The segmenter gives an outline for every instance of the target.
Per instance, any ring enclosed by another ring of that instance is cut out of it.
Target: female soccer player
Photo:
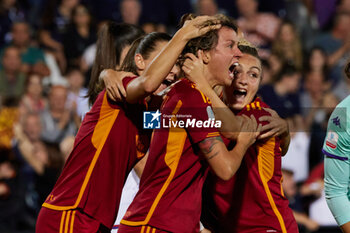
[[[105,90],[98,94],[91,111],[87,113],[76,137],[74,148],[66,163],[62,172],[53,190],[44,203],[37,220],[36,232],[71,232],[75,231],[84,232],[109,232],[117,215],[121,192],[127,175],[140,157],[147,149],[147,145],[143,144],[143,135],[139,132],[142,127],[139,121],[146,104],[134,101],[132,97],[148,94],[156,90],[174,65],[178,56],[175,52],[173,60],[169,55],[167,60],[163,63],[167,70],[161,69],[154,70],[150,69],[138,78],[130,77],[123,82],[129,97],[122,103],[115,103],[108,98]],[[200,23],[214,19],[209,17],[200,17],[181,28],[170,42],[166,44],[170,38],[162,34],[153,34],[143,40],[146,42],[152,40],[144,51],[140,51],[137,69],[144,70],[151,61],[161,50],[165,51],[180,50],[186,45],[187,41],[219,27],[215,22],[209,26],[199,28]],[[139,82],[146,85],[134,87]]]
[[[337,106],[330,117],[328,124],[327,134],[322,150],[325,155],[324,165],[325,167],[325,186],[326,200],[329,207],[338,224],[344,233],[350,233],[350,194],[349,190],[350,180],[350,146],[349,148],[350,140],[350,95],[342,101]],[[348,78],[350,78],[350,61],[345,68],[345,72]]]
[[[161,108],[164,120],[173,126],[163,127],[154,131],[149,151],[149,156],[140,183],[140,189],[123,218],[118,232],[198,232],[201,203],[201,196],[202,186],[210,166],[217,175],[224,179],[229,179],[235,173],[246,150],[254,141],[259,131],[256,124],[250,125],[243,123],[243,133],[239,134],[236,145],[231,151],[227,150],[216,127],[210,126],[203,128],[204,122],[213,120],[213,114],[209,99],[200,92],[193,83],[186,79],[182,79],[171,88],[166,97]],[[218,85],[229,84],[232,80],[231,68],[241,54],[237,47],[238,38],[236,25],[229,18],[222,16],[217,16],[222,27],[218,30],[212,31],[197,39],[192,40],[188,43],[183,52],[204,49],[206,58],[205,69],[211,88]]]
[[[258,141],[248,149],[243,159],[240,167],[234,177],[228,181],[224,181],[212,174],[209,175],[203,193],[203,204],[202,223],[213,232],[299,232],[291,210],[288,206],[288,201],[283,194],[281,184],[282,180],[281,167],[281,137],[271,137],[262,141]],[[234,71],[234,78],[230,87],[226,87],[224,93],[224,99],[226,103],[232,110],[237,115],[255,116],[259,123],[266,125],[265,119],[269,117],[272,112],[265,103],[256,96],[262,76],[261,62],[256,49],[246,45],[238,45],[243,54],[240,58],[239,62]],[[203,58],[200,52],[198,59],[193,55],[189,55],[189,59],[185,61],[184,70],[189,77],[202,76]],[[209,86],[204,79],[196,80],[200,89],[210,97],[216,93],[209,94],[207,90],[212,92]],[[232,146],[227,141],[228,147]],[[195,70],[196,65],[199,70]]]

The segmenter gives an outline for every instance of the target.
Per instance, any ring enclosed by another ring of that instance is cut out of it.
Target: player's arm
[[[345,224],[341,226],[342,231],[345,233],[350,233],[350,222],[349,222],[345,223]]]
[[[341,226],[342,230],[346,233],[350,233],[350,202],[347,195],[348,191],[350,170],[349,161],[347,160],[342,160],[335,158],[331,158],[326,155],[325,162],[325,186],[326,200],[329,207],[339,226]]]
[[[256,138],[260,134],[261,125],[257,126],[256,119],[252,116],[251,121],[256,123],[244,123],[243,130],[238,136],[236,145],[232,150],[228,151],[225,145],[220,137],[213,137],[207,138],[200,142],[199,143],[199,147],[202,153],[217,176],[224,180],[229,180],[236,172],[240,166],[242,160],[248,148],[255,142]]]
[[[218,29],[222,26],[218,22],[214,17],[206,16],[199,16],[192,20],[188,20],[181,29],[178,30],[174,36],[165,47],[146,69],[140,77],[131,81],[126,90],[126,101],[130,103],[135,103],[139,100],[149,95],[155,91],[161,84],[164,79],[168,74],[171,70],[188,41],[199,36],[203,35],[209,31]],[[212,20],[212,24],[208,26],[200,28],[198,26],[209,20]]]

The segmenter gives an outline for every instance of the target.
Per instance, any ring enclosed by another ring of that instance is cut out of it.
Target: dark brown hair
[[[153,52],[158,42],[167,42],[171,40],[171,36],[165,33],[157,32],[152,32],[143,37],[138,39],[134,41],[125,58],[121,66],[120,70],[128,72],[131,72],[137,75],[137,67],[135,63],[134,58],[136,54],[141,54],[144,59],[148,59],[150,54]]]
[[[187,53],[192,53],[196,55],[198,50],[208,51],[215,47],[217,45],[218,41],[218,30],[211,30],[202,36],[192,39],[189,41],[183,50],[181,55],[180,56],[180,60],[184,60],[181,58]],[[233,29],[237,34],[238,28],[234,20],[233,19],[222,14],[218,14],[214,16],[217,18],[215,19],[219,21],[222,27],[227,27]],[[196,15],[192,14],[187,14],[183,15],[180,22],[180,26],[184,25],[185,21],[193,19],[197,17]],[[200,25],[201,28],[214,24],[212,20],[209,20]]]
[[[96,45],[97,48],[96,53],[95,61],[92,70],[91,77],[89,85],[88,95],[90,104],[94,103],[98,95],[104,88],[104,83],[99,81],[99,76],[102,70],[107,69],[115,69],[117,65],[120,65],[120,57],[123,50],[125,46],[132,44],[133,41],[138,38],[144,34],[143,30],[137,26],[123,23],[119,24],[111,21],[104,24],[99,32],[98,39]]]

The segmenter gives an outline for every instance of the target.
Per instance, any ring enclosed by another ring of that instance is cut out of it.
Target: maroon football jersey
[[[200,127],[196,122],[210,120],[212,115],[211,105],[207,98],[199,91],[195,87],[195,85],[186,79],[181,79],[171,90],[168,94],[161,108],[162,118],[162,127],[154,131],[151,142],[148,159],[140,183],[140,188],[133,201],[129,207],[121,223],[130,226],[142,226],[147,225],[171,232],[177,233],[198,232],[201,209],[201,194],[203,183],[207,174],[208,166],[206,162],[199,154],[198,143],[209,137],[215,137],[220,136],[217,128],[209,126],[207,127]],[[184,127],[178,127],[174,126],[175,122],[179,126],[182,120],[185,124],[192,123]],[[174,127],[168,128],[165,125],[169,125],[169,117]]]
[[[298,228],[286,197],[284,196],[282,188],[281,159],[280,139],[276,136],[264,141],[258,141],[248,149],[243,159],[240,167],[233,178],[228,181],[224,181],[212,174],[209,175],[204,187],[203,196],[203,209],[202,220],[206,226],[214,232],[242,232],[246,233],[251,232],[286,232],[291,233],[298,232]],[[258,123],[265,124],[268,122],[260,122],[259,117],[266,115],[271,115],[261,107],[269,107],[257,97],[253,102],[245,107],[238,115],[254,116]]]
[[[74,148],[67,160],[60,176],[52,191],[42,206],[50,209],[64,211],[79,208],[84,212],[100,222],[107,227],[112,228],[115,219],[117,215],[123,186],[128,174],[140,157],[142,157],[148,148],[144,135],[138,129],[142,128],[142,113],[145,105],[138,104],[132,105],[125,103],[112,103],[107,97],[107,93],[103,90],[99,95],[92,108],[86,115],[79,130],[75,140]],[[125,88],[134,77],[128,77],[123,80]]]

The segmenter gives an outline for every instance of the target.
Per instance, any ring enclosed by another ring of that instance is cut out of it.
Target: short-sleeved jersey
[[[182,121],[198,122],[210,119],[212,114],[211,105],[203,94],[195,88],[195,85],[186,79],[182,79],[170,90],[165,99],[161,108],[162,118],[165,122],[160,129],[156,129],[153,133],[149,152],[149,156],[140,182],[140,188],[133,201],[129,207],[121,223],[130,226],[138,226],[147,225],[171,232],[178,233],[187,233],[198,232],[201,208],[201,193],[203,184],[207,174],[208,166],[205,160],[199,154],[198,143],[209,137],[216,137],[220,135],[216,127],[201,128],[197,123],[180,128],[176,127],[167,128],[163,126],[169,124],[169,118],[173,124],[178,124]]]
[[[348,125],[350,121],[350,96],[346,97],[334,110],[329,119],[328,124],[327,136],[326,136],[324,144],[323,149],[324,154],[329,157],[341,160],[348,160],[350,156],[350,125]]]
[[[328,123],[327,135],[325,139],[322,152],[325,154],[324,166],[325,172],[325,191],[327,203],[338,224],[342,225],[350,221],[350,194],[349,190],[350,184],[350,96],[348,96],[340,103],[336,107],[330,117]]]
[[[289,202],[284,195],[282,190],[281,157],[280,140],[277,136],[264,141],[258,141],[248,149],[243,159],[240,167],[232,179],[228,181],[224,181],[210,173],[203,189],[203,207],[202,220],[203,224],[214,232],[280,232],[289,233],[298,232],[296,223],[291,210],[288,206]],[[267,122],[260,122],[259,117],[270,114],[261,107],[269,107],[257,97],[255,100],[240,111],[238,115],[254,116],[258,123],[265,124]]]
[[[124,103],[112,103],[107,97],[107,93],[103,90],[99,95],[92,108],[86,115],[76,136],[74,147],[66,162],[62,172],[56,184],[42,206],[50,209],[64,211],[79,208],[85,213],[89,215],[107,227],[112,228],[115,219],[117,215],[119,203],[123,186],[128,174],[138,160],[138,157],[142,157],[148,147],[144,138],[145,135],[138,130],[142,127],[142,110],[144,105],[132,105]],[[125,85],[133,78],[126,78]]]

